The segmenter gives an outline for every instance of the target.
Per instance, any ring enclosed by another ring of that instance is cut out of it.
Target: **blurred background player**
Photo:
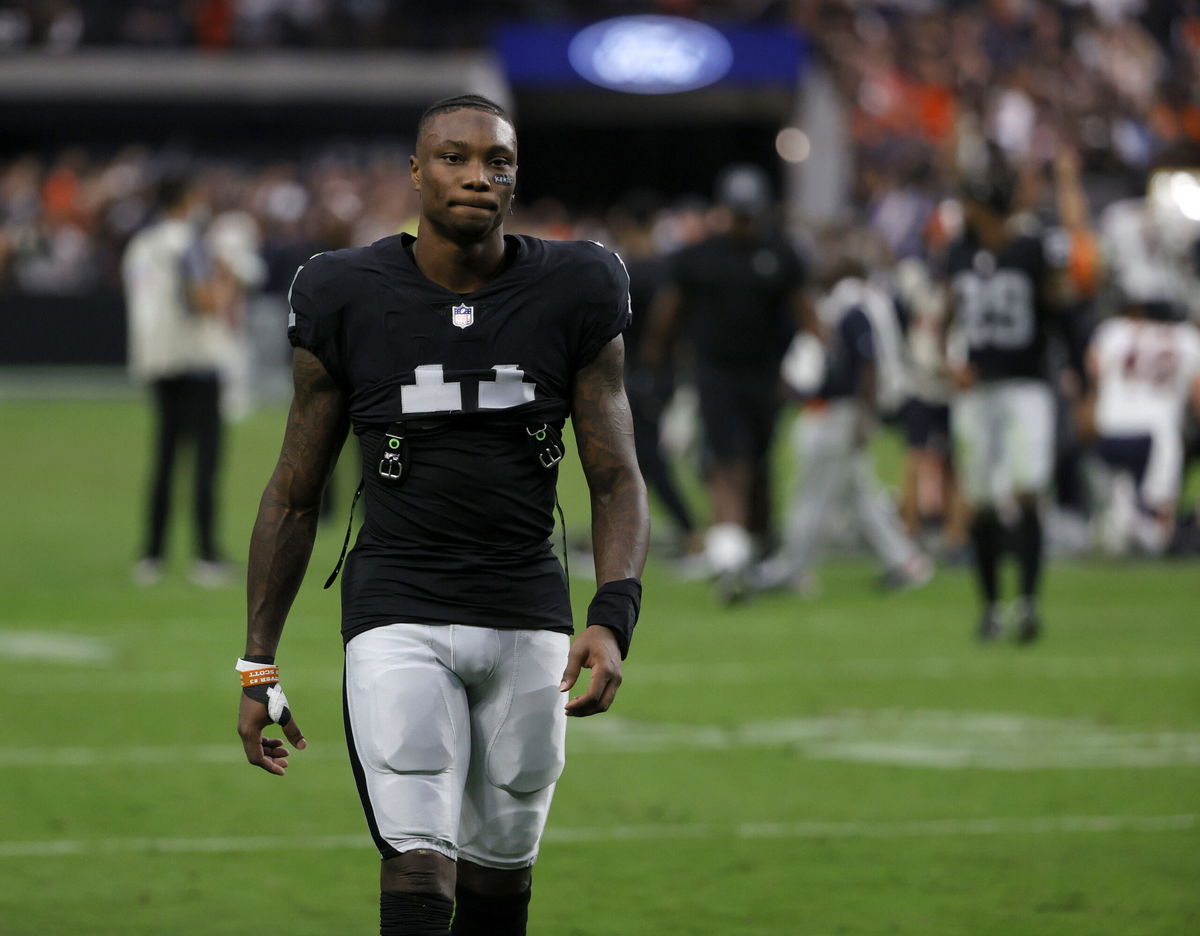
[[[817,586],[811,571],[828,536],[828,520],[842,510],[852,515],[854,525],[883,565],[882,584],[892,589],[924,586],[933,575],[932,565],[905,532],[891,497],[879,481],[869,447],[877,426],[882,403],[894,405],[900,398],[900,336],[894,303],[886,292],[867,280],[867,268],[853,254],[854,239],[846,234],[830,269],[828,294],[817,303],[817,313],[826,336],[823,373],[815,394],[809,397],[796,435],[797,475],[780,554],[759,565],[753,580],[757,588],[787,587],[802,594],[813,594]],[[801,394],[807,394],[806,375],[795,370],[791,349],[783,369],[786,383]],[[797,350],[808,336],[803,332],[792,345]]]
[[[156,430],[143,553],[132,573],[137,584],[151,585],[161,580],[176,457],[184,442],[194,449],[193,502],[197,559],[190,574],[193,583],[216,587],[231,582],[231,572],[218,550],[215,527],[217,477],[221,453],[221,370],[227,358],[228,324],[223,315],[230,307],[232,282],[215,267],[198,221],[207,215],[207,198],[202,186],[185,176],[164,177],[157,189],[162,218],[133,236],[122,261],[129,330],[129,366],[132,376],[149,384],[153,398]]]
[[[1046,259],[1041,239],[1024,233],[1011,223],[1015,179],[1000,166],[993,165],[986,174],[967,179],[963,190],[964,232],[948,249],[944,278],[948,289],[947,326],[956,326],[965,347],[965,357],[950,364],[956,394],[952,404],[952,426],[964,494],[972,511],[970,530],[974,563],[983,604],[978,626],[978,638],[988,641],[1001,635],[998,571],[1009,540],[1003,511],[1015,511],[1015,527],[1011,539],[1019,567],[1019,598],[1016,611],[1016,637],[1024,643],[1037,639],[1041,629],[1037,600],[1043,564],[1043,535],[1039,500],[1050,481],[1053,467],[1054,398],[1045,376],[1046,335],[1053,271]]]
[[[717,180],[718,230],[700,243],[681,249],[669,259],[668,283],[658,297],[643,357],[648,367],[658,367],[681,327],[685,330],[693,349],[703,441],[703,469],[709,497],[712,524],[706,533],[705,556],[723,601],[734,601],[745,595],[747,571],[758,546],[764,550],[769,539],[771,512],[769,455],[780,410],[779,366],[799,320],[808,316],[805,265],[786,237],[772,225],[773,200],[764,171],[752,165],[734,165],[723,171]]]
[[[668,349],[654,367],[647,366],[642,355],[642,341],[655,296],[663,286],[667,275],[667,263],[654,240],[654,222],[662,201],[653,192],[645,190],[628,194],[609,218],[617,248],[628,272],[632,318],[624,334],[626,388],[632,414],[638,463],[649,490],[656,495],[673,525],[678,553],[683,557],[703,553],[703,539],[661,441],[663,414],[675,391],[676,383],[675,349]]]
[[[1110,470],[1112,484],[1101,526],[1101,545],[1112,554],[1124,554],[1135,544],[1143,553],[1162,554],[1171,543],[1184,462],[1183,427],[1189,404],[1200,415],[1200,333],[1192,323],[1179,320],[1170,306],[1160,302],[1149,307],[1129,302],[1119,315],[1100,324],[1088,352],[1088,369],[1095,395],[1093,420],[1097,453]]]
[[[1172,546],[1176,508],[1186,455],[1185,434],[1190,400],[1197,401],[1196,321],[1200,321],[1200,212],[1195,208],[1200,195],[1200,153],[1194,145],[1172,146],[1158,157],[1161,167],[1149,173],[1143,191],[1107,206],[1099,225],[1119,315],[1102,322],[1088,349],[1087,364],[1093,394],[1087,417],[1096,436],[1096,452],[1107,471],[1101,479],[1099,529],[1100,546],[1111,554],[1123,554],[1133,547],[1144,553],[1160,554]]]
[[[915,257],[898,262],[895,273],[896,290],[908,316],[905,333],[908,397],[899,413],[905,444],[900,507],[900,514],[909,537],[919,541],[929,538],[931,549],[952,560],[958,560],[966,550],[967,520],[954,469],[950,423],[950,399],[952,388],[942,357],[941,341],[946,296],[929,275],[926,265]]]

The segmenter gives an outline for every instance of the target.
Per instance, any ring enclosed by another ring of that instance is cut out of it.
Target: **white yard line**
[[[1037,716],[1019,713],[897,709],[864,709],[724,725],[643,722],[614,715],[572,723],[568,736],[571,756],[666,755],[691,752],[787,750],[809,760],[877,764],[941,770],[976,769],[1016,772],[1043,770],[1200,767],[1200,732],[1154,731],[1099,724],[1086,719]],[[106,768],[241,763],[241,750],[235,743],[160,746],[134,744],[94,746],[0,747],[0,768]],[[331,737],[309,750],[296,754],[296,763],[346,757],[340,737]]]
[[[24,662],[44,662],[77,665],[109,665],[115,660],[115,653],[107,641],[98,638],[75,634],[34,630],[0,629],[0,659],[14,660]]]
[[[1100,725],[1087,719],[1036,716],[1018,713],[897,709],[839,711],[823,715],[757,721],[728,726],[646,723],[612,715],[571,726],[572,753],[621,754],[785,748],[811,760],[880,764],[938,769],[982,769],[1014,772],[1090,768],[1155,768],[1200,766],[1200,732],[1139,730],[1135,728]]]
[[[589,828],[549,828],[544,841],[553,844],[584,844],[597,842],[736,839],[743,840],[783,839],[798,840],[831,839],[853,840],[862,839],[944,838],[1123,832],[1162,832],[1189,831],[1200,827],[1200,814],[1159,815],[1008,817],[867,822],[822,822],[715,824],[663,824],[623,825]],[[0,858],[21,858],[139,854],[189,854],[284,851],[299,850],[322,851],[370,849],[370,839],[365,833],[336,835],[181,838],[151,837],[25,841],[0,841]]]

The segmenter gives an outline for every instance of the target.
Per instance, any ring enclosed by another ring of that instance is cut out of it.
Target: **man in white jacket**
[[[221,316],[221,287],[195,217],[203,214],[206,202],[203,190],[189,178],[172,177],[161,180],[157,194],[163,217],[134,236],[125,253],[122,265],[128,320],[130,373],[150,386],[156,417],[156,433],[143,553],[133,572],[135,583],[153,585],[161,579],[171,496],[171,484],[177,453],[185,439],[193,444],[195,461],[193,500],[197,558],[190,575],[195,584],[221,586],[232,579],[219,553],[215,535],[216,485],[221,450],[220,371],[224,358],[227,327]]]

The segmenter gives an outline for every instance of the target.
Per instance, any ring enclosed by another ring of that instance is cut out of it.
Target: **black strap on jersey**
[[[526,425],[525,430],[535,457],[543,468],[550,470],[562,461],[565,452],[560,433],[548,423]],[[569,560],[565,516],[556,492],[555,491],[555,505],[562,530],[562,550],[564,571],[567,583],[568,597],[570,593]]]
[[[392,422],[385,431],[381,447],[381,452],[377,470],[380,477],[390,484],[398,484],[407,478],[410,466],[409,449],[404,422]]]
[[[398,485],[407,478],[411,464],[405,422],[392,422],[384,432],[377,471],[380,478],[390,485]],[[534,454],[541,466],[548,470],[553,468],[565,457],[560,433],[548,423],[526,425],[525,431]],[[332,587],[344,564],[352,532],[355,506],[364,489],[361,479],[352,501],[345,538],[336,566],[325,582],[324,589]],[[564,570],[567,577],[568,594],[570,589],[565,517],[556,493],[555,504],[562,528]]]
[[[333,585],[341,570],[346,556],[352,531],[353,519],[355,507],[363,491],[363,481],[360,480],[353,497],[348,520],[347,530],[338,560],[335,567],[322,588],[328,589]]]
[[[557,511],[562,531],[562,549],[564,572],[567,590],[568,598],[570,598],[570,586],[569,563],[567,540],[567,535],[564,512],[559,501],[556,490],[555,495],[555,507]]]
[[[409,449],[404,422],[393,422],[385,429],[381,447],[377,471],[380,478],[391,485],[397,485],[407,478],[410,466]],[[360,480],[353,498],[344,542],[336,565],[324,584],[324,589],[329,589],[337,579],[345,560],[352,532],[354,511],[358,500],[362,493],[364,482]]]
[[[562,460],[564,453],[561,436],[557,430],[547,422],[539,425],[531,424],[526,426],[525,430],[536,458],[543,468],[551,469]]]

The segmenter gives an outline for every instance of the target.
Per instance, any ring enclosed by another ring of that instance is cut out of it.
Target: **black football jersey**
[[[795,329],[790,296],[805,283],[805,265],[790,244],[779,235],[772,234],[747,240],[720,234],[678,251],[670,260],[670,277],[681,293],[683,321],[701,363],[725,369],[775,374]]]
[[[346,640],[369,627],[398,622],[453,623],[510,628],[572,629],[565,577],[551,547],[557,469],[539,465],[526,429],[547,422],[559,430],[570,411],[576,373],[629,324],[628,278],[618,256],[594,242],[550,242],[526,236],[505,236],[509,264],[494,280],[467,296],[453,293],[427,279],[414,264],[410,235],[396,235],[364,247],[316,255],[299,269],[290,292],[289,341],[312,352],[347,393],[349,412],[361,452],[365,517],[342,578],[343,635]],[[389,424],[403,422],[410,467],[398,484],[381,476],[378,468]]]
[[[972,240],[962,239],[952,245],[947,256],[946,278],[949,285],[953,316],[965,335],[969,360],[983,382],[1011,378],[1044,378],[1048,310],[1044,301],[1045,285],[1051,270],[1042,240],[1031,236],[1019,236],[994,254]]]

